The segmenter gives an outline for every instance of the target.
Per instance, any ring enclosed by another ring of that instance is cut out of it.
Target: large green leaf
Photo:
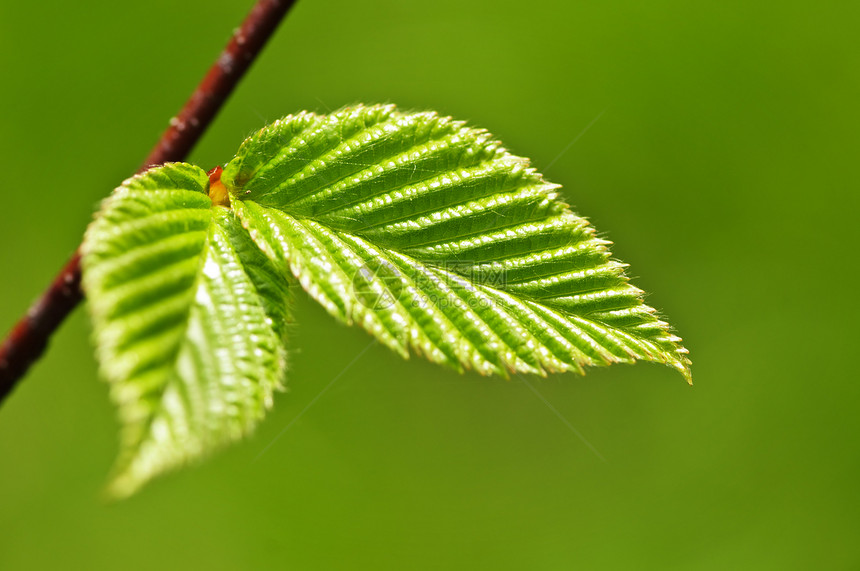
[[[287,318],[287,285],[282,275],[255,246],[232,211],[213,204],[208,195],[209,179],[205,172],[191,165],[171,164],[128,180],[103,203],[101,211],[88,230],[83,245],[83,283],[92,317],[101,372],[111,384],[111,396],[118,407],[123,428],[121,449],[110,490],[115,496],[127,496],[154,475],[181,465],[248,433],[271,405],[273,391],[282,384],[286,360],[284,341]]]
[[[668,364],[690,379],[689,362],[679,340],[642,300],[642,291],[629,284],[622,264],[611,259],[606,241],[597,238],[592,227],[557,197],[557,186],[548,183],[521,158],[510,154],[486,132],[431,113],[401,113],[391,106],[356,106],[328,116],[303,113],[276,121],[245,141],[220,178],[232,195],[232,207],[263,251],[281,267],[289,267],[305,289],[332,314],[346,323],[357,323],[401,355],[416,351],[433,361],[459,368],[472,368],[484,374],[518,372],[582,371],[585,366],[644,360]]]

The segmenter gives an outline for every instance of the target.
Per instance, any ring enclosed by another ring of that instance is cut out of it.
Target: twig
[[[235,30],[229,42],[177,116],[171,119],[169,126],[145,160],[138,172],[163,163],[183,160],[197,142],[296,0],[259,0],[239,28]],[[0,347],[0,403],[11,392],[16,383],[45,350],[50,336],[82,299],[80,257],[78,249],[50,285],[12,329]]]

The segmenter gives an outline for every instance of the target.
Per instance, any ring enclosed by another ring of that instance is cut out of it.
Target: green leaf
[[[232,206],[261,249],[281,267],[287,267],[309,293],[340,321],[357,324],[404,357],[415,351],[438,363],[493,374],[581,371],[587,366],[642,360],[668,364],[690,381],[689,361],[679,339],[642,299],[642,291],[629,284],[622,264],[612,259],[606,241],[597,238],[592,227],[558,198],[557,188],[528,166],[527,160],[510,154],[486,132],[431,113],[401,113],[391,106],[356,106],[328,116],[303,113],[276,121],[245,141],[220,178],[233,198]]]
[[[273,391],[281,386],[285,369],[285,329],[287,321],[287,286],[282,275],[252,242],[232,211],[213,205],[208,195],[209,179],[205,172],[191,165],[172,163],[128,180],[105,201],[95,221],[89,226],[83,246],[83,285],[88,298],[102,375],[111,383],[111,397],[118,407],[122,426],[121,449],[109,493],[120,497],[130,495],[154,475],[180,466],[249,433],[272,404]]]

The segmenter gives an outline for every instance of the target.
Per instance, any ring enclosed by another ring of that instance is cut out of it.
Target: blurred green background
[[[63,325],[45,356],[0,410],[0,569],[860,569],[860,427],[856,321],[860,26],[857,3],[764,1],[432,2],[301,0],[190,159],[206,168],[228,160],[244,136],[280,116],[305,108],[325,112],[353,102],[393,102],[405,108],[432,108],[489,129],[559,184],[574,207],[616,243],[614,251],[682,334],[693,359],[693,389],[668,368],[643,363],[530,381],[586,443],[522,382],[454,374],[414,359],[408,363],[370,343],[367,334],[338,325],[304,295],[298,295],[289,388],[254,437],[199,466],[160,480],[129,501],[106,505],[99,496],[116,450],[116,424],[104,384],[98,383],[85,312],[80,309]],[[251,5],[250,0],[155,0],[133,3],[82,0],[74,3],[4,2],[0,5],[0,158],[4,212],[0,219],[0,330],[11,326],[73,251],[100,198],[133,172]]]

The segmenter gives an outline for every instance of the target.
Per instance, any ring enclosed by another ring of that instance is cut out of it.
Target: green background
[[[338,325],[302,293],[298,297],[289,388],[254,437],[197,467],[159,480],[131,500],[108,505],[99,496],[117,447],[116,423],[93,359],[86,314],[79,308],[54,337],[49,351],[0,410],[0,569],[856,569],[860,568],[860,417],[856,361],[859,59],[857,2],[686,2],[681,0],[580,2],[426,2],[302,0],[190,158],[205,169],[228,160],[243,137],[270,121],[301,108],[325,112],[353,102],[393,102],[405,108],[438,110],[489,129],[563,187],[567,199],[612,241],[651,303],[666,313],[692,351],[694,388],[667,368],[643,363],[529,381],[565,422],[522,381],[463,376],[371,346],[368,334]],[[4,2],[0,6],[0,192],[0,329],[8,330],[72,252],[100,198],[133,172],[249,8],[250,1],[156,0],[131,3],[83,0],[74,3]]]

